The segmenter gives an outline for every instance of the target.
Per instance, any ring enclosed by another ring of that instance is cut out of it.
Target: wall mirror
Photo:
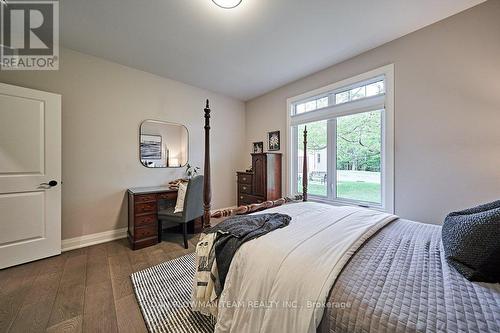
[[[141,123],[140,130],[140,160],[143,165],[149,168],[169,168],[182,167],[186,165],[188,161],[188,130],[184,125],[154,120],[146,120]]]

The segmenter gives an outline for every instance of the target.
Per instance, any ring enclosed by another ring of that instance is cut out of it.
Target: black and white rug
[[[181,257],[135,273],[131,275],[132,282],[137,299],[147,327],[150,332],[177,332],[181,333],[214,332],[215,320],[211,317],[192,311],[190,305],[193,278],[195,271],[195,254],[192,253]]]

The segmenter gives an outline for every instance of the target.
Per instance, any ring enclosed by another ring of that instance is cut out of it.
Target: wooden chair
[[[204,177],[200,175],[191,179],[188,183],[184,203],[184,207],[182,212],[174,213],[174,207],[158,210],[159,232],[159,239],[161,242],[161,234],[163,230],[177,225],[182,225],[184,243],[184,247],[188,249],[187,234],[187,223],[204,215],[203,204],[203,189]]]

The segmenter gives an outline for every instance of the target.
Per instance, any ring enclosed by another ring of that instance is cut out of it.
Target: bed
[[[289,226],[243,244],[236,253],[231,264],[219,305],[216,332],[373,332],[500,332],[500,284],[472,283],[445,262],[441,239],[441,227],[400,219],[393,215],[352,207],[333,207],[329,205],[307,202],[307,176],[304,182],[302,202],[284,198],[276,201],[211,212],[210,173],[210,109],[207,101],[205,112],[205,155],[204,224],[209,227],[211,217],[223,218],[237,214],[248,214],[262,211],[288,214],[293,218]],[[307,174],[306,152],[307,132],[304,131],[304,174]],[[280,301],[287,306],[272,306],[274,301]],[[261,301],[253,307],[248,307],[249,301]],[[240,302],[246,306],[228,306]],[[300,306],[292,303],[298,299]]]
[[[467,280],[446,262],[441,241],[441,227],[402,219],[398,219],[384,228],[361,247],[346,266],[333,287],[327,301],[350,307],[333,307],[326,310],[318,330],[322,333],[335,332],[500,332],[500,284],[473,283]]]

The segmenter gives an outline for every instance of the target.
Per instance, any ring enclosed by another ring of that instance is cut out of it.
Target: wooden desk
[[[158,242],[158,201],[162,199],[173,202],[174,206],[177,196],[177,190],[173,190],[168,187],[144,187],[140,188],[134,188],[128,189],[128,238],[132,249],[134,250],[157,244]]]
[[[128,238],[132,249],[134,250],[154,245],[158,243],[161,230],[159,230],[158,216],[157,211],[163,203],[163,208],[175,206],[177,198],[177,191],[165,186],[160,187],[141,187],[128,189]],[[201,220],[190,222],[188,226],[188,232],[193,233],[201,230]],[[200,224],[199,226],[194,224]]]

